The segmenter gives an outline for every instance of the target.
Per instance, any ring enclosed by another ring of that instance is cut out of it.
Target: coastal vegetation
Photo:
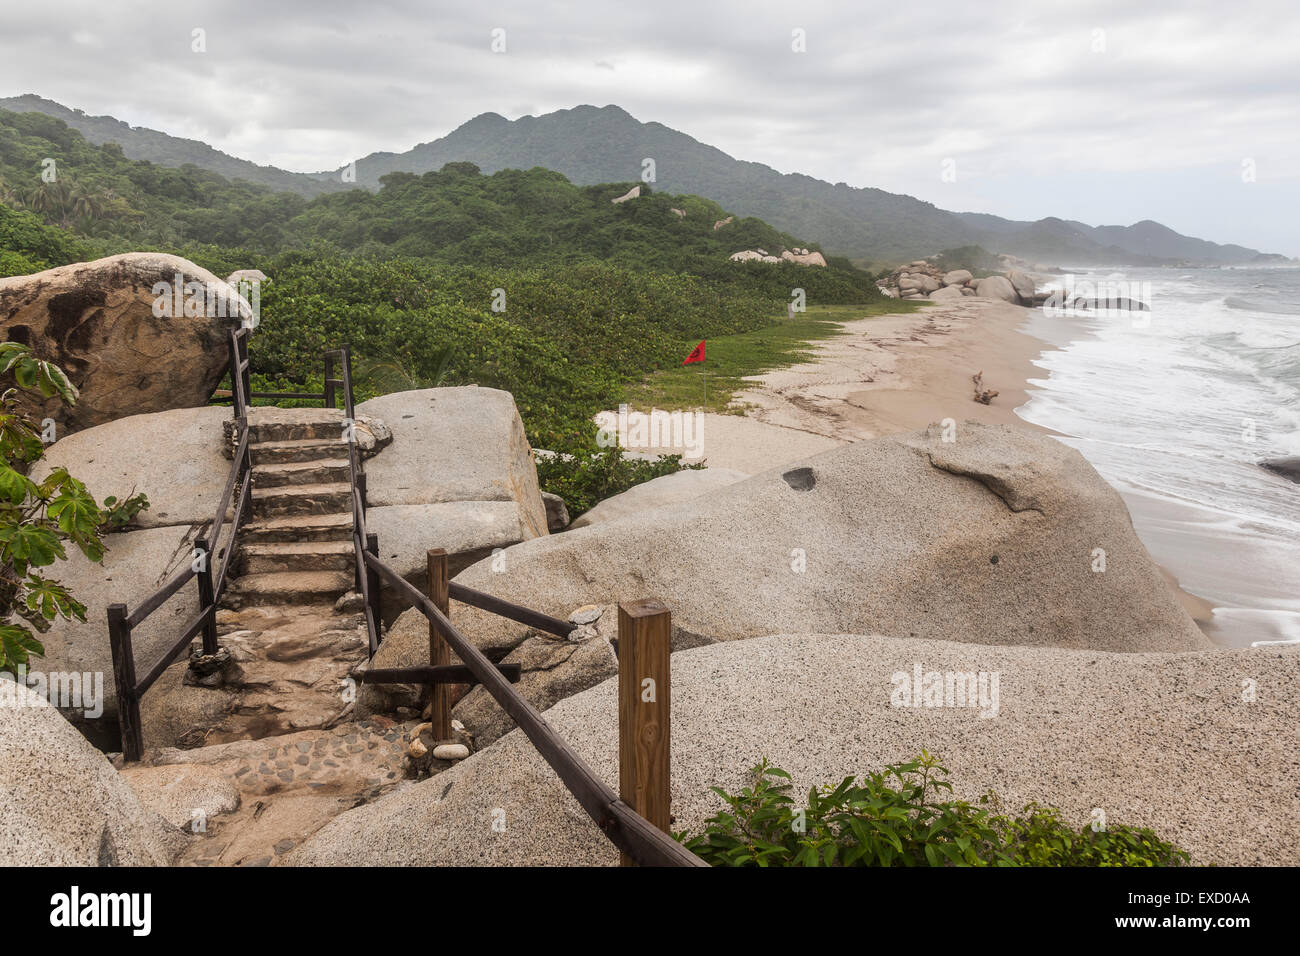
[[[86,621],[86,608],[61,583],[46,576],[46,569],[67,558],[67,545],[75,546],[90,560],[99,562],[104,554],[104,535],[126,524],[149,503],[143,493],[121,500],[109,496],[100,506],[82,483],[60,466],[38,483],[26,476],[31,466],[44,456],[43,424],[19,400],[23,391],[75,405],[78,392],[58,366],[35,356],[26,345],[15,342],[0,343],[0,374],[15,383],[0,395],[0,671],[10,672],[27,663],[31,655],[42,655],[45,650],[37,635],[46,631],[56,617]]]
[[[322,381],[321,351],[347,342],[355,357],[359,399],[397,389],[474,383],[512,392],[533,446],[566,453],[542,469],[547,490],[567,491],[583,503],[676,466],[671,459],[650,466],[620,465],[597,453],[592,415],[622,401],[662,401],[675,407],[705,404],[691,398],[695,378],[675,370],[696,341],[709,339],[709,409],[722,409],[743,377],[797,359],[804,342],[834,333],[837,321],[898,307],[882,298],[870,274],[832,256],[826,268],[728,260],[737,248],[817,247],[755,219],[735,218],[709,199],[665,194],[629,182],[580,187],[548,169],[504,170],[489,176],[470,163],[451,163],[432,173],[385,175],[378,191],[352,190],[308,199],[189,166],[171,168],[126,158],[113,142],[95,146],[60,121],[40,114],[0,112],[0,275],[15,275],[126,251],[177,253],[223,277],[238,269],[259,269],[272,279],[260,288],[261,317],[252,348],[254,390],[316,390]],[[787,307],[798,298],[811,311],[787,318]],[[634,184],[642,187],[640,197],[615,204]],[[55,181],[42,181],[45,168],[55,169]]]
[[[916,758],[861,777],[847,776],[838,784],[810,788],[805,806],[798,806],[791,794],[790,774],[764,761],[752,769],[753,783],[734,794],[712,787],[727,807],[707,820],[703,832],[691,837],[677,834],[687,847],[714,866],[1124,866],[1129,867],[1180,866],[1189,862],[1189,854],[1143,827],[1088,824],[1077,830],[1064,823],[1059,810],[1032,803],[1015,817],[998,812],[998,799],[990,792],[977,803],[940,798],[953,792],[948,771],[932,753],[924,752]]]

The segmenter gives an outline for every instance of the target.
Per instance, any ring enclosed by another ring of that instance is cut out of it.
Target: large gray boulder
[[[501,390],[471,386],[397,392],[356,405],[356,413],[382,420],[392,432],[392,444],[366,463],[368,508],[366,529],[377,534],[381,556],[423,590],[427,549],[441,547],[448,551],[452,573],[502,547],[549,534],[546,506],[540,492],[533,459],[512,395]],[[385,615],[390,618],[407,603],[396,599],[387,588]]]
[[[1123,651],[1203,649],[1209,643],[1177,601],[1134,533],[1123,502],[1077,452],[1048,437],[1027,430],[966,422],[946,444],[941,429],[856,443],[713,491],[703,497],[517,545],[458,574],[457,582],[564,619],[577,607],[653,596],[672,609],[674,628],[692,636],[692,644],[744,639],[780,630],[863,631],[876,624],[894,634],[989,644],[1043,645]],[[427,624],[417,611],[406,611],[385,639],[375,666],[401,667],[427,663]],[[452,618],[480,648],[514,648],[533,635],[526,627],[453,602]],[[458,713],[468,730],[489,741],[502,725],[463,705]],[[579,687],[560,661],[546,676],[545,686]]]
[[[676,624],[710,639],[731,640],[780,631],[867,631],[991,644],[1032,644],[1125,651],[1202,649],[1209,644],[1177,601],[1135,534],[1123,501],[1078,452],[1047,436],[1020,428],[966,422],[954,428],[949,444],[941,427],[842,446],[677,505],[513,546],[493,560],[474,564],[456,581],[562,618],[577,606],[654,596],[672,609]],[[467,634],[483,645],[518,644],[525,630],[471,608],[452,608]]]
[[[961,300],[964,296],[962,288],[955,285],[948,285],[929,294],[929,299],[933,301],[948,302]]]
[[[66,467],[100,501],[111,495],[122,499],[135,492],[145,492],[151,506],[139,514],[133,523],[144,528],[201,524],[212,521],[229,474],[231,461],[223,455],[225,423],[231,419],[231,409],[211,406],[179,409],[125,417],[63,437],[47,447],[44,459],[34,466],[31,477],[39,482],[57,467]]]
[[[52,567],[48,575],[63,584],[86,608],[86,622],[57,619],[41,638],[46,654],[31,661],[33,671],[103,674],[103,714],[87,714],[84,708],[65,713],[74,723],[103,732],[111,742],[117,731],[116,683],[107,623],[107,606],[119,602],[132,610],[191,562],[194,545],[201,528],[185,525],[110,534],[105,539],[106,550],[102,565],[91,562],[75,548],[68,548],[68,560]],[[172,746],[197,723],[213,719],[229,706],[229,697],[223,692],[181,683],[189,656],[183,652],[142,699],[142,723],[147,747]],[[198,586],[191,581],[133,630],[132,637],[137,677],[141,677],[169,649],[198,612]]]
[[[139,764],[127,764],[120,773],[145,806],[156,812],[176,828],[200,833],[196,828],[219,815],[233,812],[241,805],[240,793],[229,775],[216,768],[197,763],[153,766]]]
[[[97,750],[52,707],[26,688],[2,678],[5,705],[0,707],[0,865],[65,866],[129,865],[169,866],[184,844],[183,834],[154,811],[146,809],[101,752]]]
[[[223,280],[183,258],[156,253],[132,253],[60,267],[32,275],[0,279],[0,329],[7,340],[28,343],[36,354],[59,364],[82,395],[75,406],[66,406],[57,397],[42,401],[23,399],[38,418],[54,417],[61,432],[75,431],[131,415],[207,404],[228,363],[228,332],[252,315],[249,307]]]
[[[542,497],[547,516],[548,530],[552,533],[557,533],[566,529],[570,523],[570,518],[566,504],[562,497],[553,493],[542,492]]]
[[[1020,298],[1011,282],[1005,276],[995,275],[980,279],[976,284],[976,293],[979,297],[999,299],[1014,304],[1020,304]]]
[[[899,280],[899,289],[905,292],[912,291],[928,294],[940,288],[941,284],[940,280],[933,276],[922,273],[912,273],[901,276]]]
[[[1300,699],[1291,690],[1300,656],[1297,648],[1170,654],[1120,654],[1039,647],[998,647],[882,636],[784,634],[696,649],[672,656],[672,828],[696,834],[723,805],[709,787],[735,791],[749,782],[749,769],[765,757],[793,775],[793,797],[803,801],[810,787],[864,774],[930,750],[950,769],[955,798],[975,800],[991,787],[1011,814],[1032,800],[1061,808],[1067,824],[1081,828],[1100,807],[1109,823],[1145,826],[1188,850],[1197,864],[1300,865],[1300,770],[1293,756],[1294,729],[1300,719]],[[412,866],[617,865],[618,854],[522,733],[516,730],[445,772],[339,816],[286,857],[287,864]],[[546,711],[546,720],[612,789],[618,788],[617,680],[609,680]],[[925,673],[985,674],[986,703],[980,706],[898,707],[901,678],[912,678],[918,666]],[[1242,674],[1257,681],[1258,700],[1242,703]]]
[[[630,515],[642,514],[653,509],[694,499],[748,478],[744,472],[723,468],[693,469],[683,470],[641,483],[619,494],[603,500],[571,523],[573,529],[606,522]]]
[[[534,537],[532,526],[524,524],[524,510],[514,501],[479,500],[372,507],[366,511],[366,530],[377,534],[381,558],[422,591],[426,590],[427,552],[430,548],[441,547],[448,552],[449,571],[453,575],[495,551]],[[408,604],[393,597],[392,605],[385,608],[385,616],[390,619]],[[385,590],[386,597],[392,597],[390,590]]]
[[[1007,277],[1023,304],[1028,304],[1033,301],[1036,290],[1036,284],[1033,278],[1024,272],[1017,270],[1012,270],[1007,273]]]
[[[960,269],[947,272],[943,277],[943,282],[944,286],[962,285],[968,282],[973,278],[972,273],[968,270]]]
[[[520,512],[520,520],[533,537],[547,534],[546,514],[537,485],[536,469],[512,395],[501,390],[471,386],[397,392],[358,404],[356,413],[382,419],[394,433],[392,445],[367,464],[368,498],[372,506],[430,504],[454,501],[514,501]]]

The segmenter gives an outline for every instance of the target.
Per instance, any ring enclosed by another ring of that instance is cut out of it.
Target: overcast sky
[[[398,151],[440,137],[476,114],[492,110],[512,119],[585,103],[620,105],[641,120],[662,122],[740,158],[829,180],[908,193],[948,209],[990,212],[1022,220],[1054,215],[1100,225],[1156,219],[1186,234],[1300,257],[1300,5],[1294,0],[1118,0],[871,3],[533,0],[516,4],[355,0],[184,2],[62,0],[56,7],[4,0],[0,12],[0,96],[33,92],[79,109],[205,141],[236,156],[299,171],[329,170],[377,149]],[[493,28],[504,29],[505,53],[491,50]],[[195,29],[205,30],[206,52],[193,52]],[[804,31],[806,53],[793,50],[795,30]]]

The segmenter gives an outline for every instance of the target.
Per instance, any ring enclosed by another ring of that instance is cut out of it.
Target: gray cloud
[[[906,192],[942,206],[1030,218],[1053,214],[1099,223],[1158,218],[1183,232],[1300,255],[1289,213],[1300,196],[1300,61],[1293,48],[1299,14],[1290,0],[1244,0],[1229,8],[1210,2],[935,2],[925,5],[695,3],[605,4],[540,0],[534,3],[309,2],[94,3],[66,0],[55,14],[35,4],[0,12],[0,94],[35,92],[75,107],[207,141],[235,155],[302,171],[331,168],[375,150],[402,150],[440,136],[481,111],[515,116],[590,103],[618,103],[642,120],[660,121],[742,158],[833,180]],[[1255,160],[1259,182],[1241,183],[1242,159]],[[505,29],[506,53],[491,52],[491,30]],[[941,182],[940,162],[955,160],[958,181]],[[807,53],[792,52],[791,33],[806,30]],[[206,53],[190,50],[195,28],[206,30]]]

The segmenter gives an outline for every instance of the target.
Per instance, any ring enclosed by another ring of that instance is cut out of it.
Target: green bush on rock
[[[1188,863],[1189,854],[1145,829],[1120,825],[1094,829],[1089,824],[1077,831],[1063,823],[1057,810],[1032,803],[1016,818],[996,813],[997,798],[987,793],[978,803],[938,799],[952,790],[947,771],[934,756],[924,751],[919,757],[858,779],[848,776],[836,786],[812,787],[805,807],[797,807],[791,793],[790,774],[763,761],[752,770],[754,782],[734,795],[713,787],[727,808],[709,819],[700,835],[674,834],[692,851],[714,866],[1178,866]]]

